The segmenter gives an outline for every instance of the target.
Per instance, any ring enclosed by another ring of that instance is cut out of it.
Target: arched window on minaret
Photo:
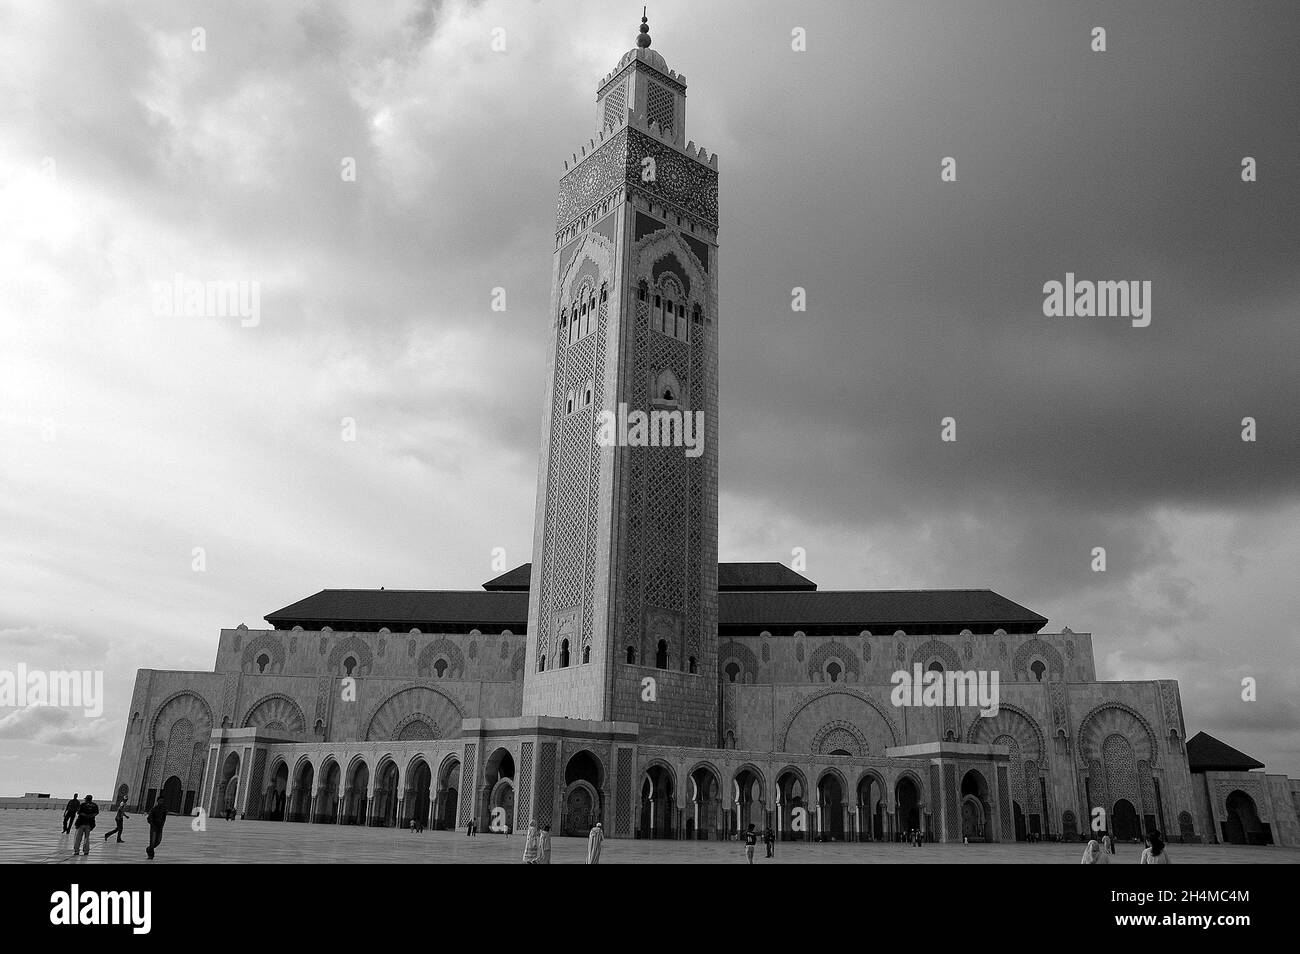
[[[590,662],[591,647],[588,645],[583,647],[582,658],[582,664],[589,664]]]
[[[672,274],[666,273],[659,278],[651,319],[651,328],[669,336],[687,340],[686,306],[685,297],[681,284]]]
[[[560,653],[559,664],[560,668],[568,668],[570,660],[569,647],[569,642],[567,639],[562,641],[560,649]]]
[[[600,290],[600,296],[599,300],[603,303],[607,301],[607,282],[602,282]]]
[[[575,400],[575,392],[571,389],[568,393],[566,403],[566,414],[572,414],[574,410]]]
[[[660,669],[669,669],[669,655],[668,644],[666,640],[662,639],[658,641],[656,659],[656,667]]]
[[[690,674],[697,674],[697,661],[696,657],[692,656],[689,659],[689,664],[688,669]]]
[[[648,296],[648,287],[646,281],[643,279],[638,282],[638,301],[645,302]]]
[[[577,340],[586,337],[591,331],[593,316],[596,310],[596,298],[594,286],[590,280],[585,280],[578,292],[579,303],[578,308],[580,327],[577,334]]]
[[[629,664],[635,664],[636,660],[636,648],[630,645],[626,647],[626,662]]]
[[[537,670],[539,673],[546,671],[546,657],[543,653],[539,658]]]
[[[683,403],[683,389],[672,369],[664,369],[657,376],[654,383],[652,395],[652,404],[659,406],[668,406],[681,407]]]

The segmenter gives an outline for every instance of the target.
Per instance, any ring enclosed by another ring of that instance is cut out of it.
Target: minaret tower
[[[547,351],[547,387],[539,470],[522,714],[638,723],[640,741],[712,746],[717,744],[717,480],[718,160],[685,138],[686,79],[652,49],[647,19],[643,16],[637,41],[596,88],[596,134],[568,161],[559,185]],[[638,411],[648,421],[638,434]]]

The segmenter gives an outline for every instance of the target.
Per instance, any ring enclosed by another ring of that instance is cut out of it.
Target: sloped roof
[[[732,562],[718,564],[718,586],[720,592],[736,590],[755,591],[799,590],[804,591],[816,591],[817,584],[782,564],[775,562]],[[530,583],[531,563],[524,563],[483,584],[483,589],[491,591],[507,591],[528,590]]]
[[[718,564],[718,586],[720,592],[733,591],[816,591],[817,584],[786,566],[775,562],[734,562]]]
[[[1046,619],[989,590],[916,590],[908,591],[788,591],[754,592],[729,591],[719,592],[719,626],[790,627],[838,626],[887,633],[898,629],[917,634],[959,626],[986,631],[1001,627],[1009,632],[1036,632],[1046,623]],[[440,626],[524,629],[527,621],[528,591],[499,589],[478,591],[324,590],[265,616],[268,623],[282,630],[298,625],[306,629],[373,630],[384,627],[400,632],[412,628],[434,631]]]
[[[530,589],[531,567],[531,561],[520,565],[482,584],[483,590],[494,591],[526,591]]]
[[[1187,741],[1186,752],[1190,771],[1195,772],[1220,771],[1247,771],[1265,768],[1264,764],[1204,732],[1199,732]]]
[[[719,594],[719,624],[729,626],[814,626],[841,625],[870,629],[879,634],[899,629],[924,634],[929,626],[950,627],[964,624],[986,630],[1002,628],[1010,632],[1037,632],[1048,620],[990,590],[859,590],[854,591],[782,592],[732,592]]]
[[[265,619],[278,629],[291,629],[295,624],[314,630],[327,625],[337,630],[390,628],[394,630],[431,629],[435,624],[506,628],[523,627],[527,620],[528,592],[440,591],[412,590],[351,590],[327,589],[267,615]]]

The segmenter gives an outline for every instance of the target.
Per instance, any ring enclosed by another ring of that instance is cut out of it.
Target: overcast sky
[[[688,136],[718,155],[721,173],[721,559],[789,561],[798,546],[822,588],[989,587],[1093,639],[1100,679],[1178,678],[1189,732],[1206,730],[1283,772],[1299,775],[1300,388],[1300,9],[1292,3],[657,3],[649,10],[654,47],[688,79]],[[492,576],[492,548],[505,547],[510,566],[530,559],[556,186],[563,160],[593,133],[595,84],[634,43],[641,4],[600,2],[30,3],[0,5],[0,666],[104,669],[107,709],[97,721],[56,709],[0,710],[0,793],[110,791],[136,668],[212,669],[218,633],[327,587],[473,588]],[[1082,279],[1151,281],[1151,320],[1043,317],[1043,285],[1070,272]],[[260,282],[260,322],[155,315],[152,284],[185,278]],[[1258,702],[1241,701],[1241,679],[1258,678]],[[1241,182],[1242,157],[1257,159],[1258,182]],[[792,287],[807,288],[808,311],[791,312]],[[1107,52],[1091,51],[1091,27],[1106,27]],[[956,442],[940,441],[940,418],[956,418]],[[956,158],[957,182],[939,181],[943,157]],[[1241,441],[1242,418],[1258,420],[1258,441]],[[1092,548],[1106,547],[1107,571],[1092,571]],[[807,51],[791,50],[793,28],[807,29]],[[490,310],[493,288],[506,289],[506,311]],[[356,160],[356,182],[340,177],[344,157]]]

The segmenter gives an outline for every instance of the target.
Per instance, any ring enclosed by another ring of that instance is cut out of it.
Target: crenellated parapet
[[[718,226],[718,156],[689,141],[684,149],[675,143],[672,134],[655,122],[629,111],[620,128],[607,127],[573,154],[559,185],[557,200],[557,245],[568,241],[586,226],[582,224],[598,206],[604,215],[609,198],[640,195],[648,202],[673,212],[714,234]]]

